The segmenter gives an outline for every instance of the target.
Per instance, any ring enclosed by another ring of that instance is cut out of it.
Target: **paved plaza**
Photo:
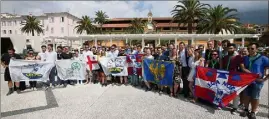
[[[102,87],[98,84],[87,84],[89,85],[79,84],[72,86],[68,85],[67,88],[55,87],[57,88],[51,88],[46,91],[41,89],[37,91],[33,91],[29,89],[26,90],[20,94],[14,93],[9,96],[5,96],[8,91],[7,84],[3,79],[3,74],[1,74],[1,115],[3,119],[153,119],[194,119],[244,119],[238,115],[231,115],[228,109],[217,110],[213,107],[203,103],[194,104],[182,98],[182,96],[177,99],[164,94],[162,95],[152,92],[145,92],[144,90],[130,86],[114,86],[110,85],[106,87]],[[260,97],[262,97],[259,112],[256,118],[263,119],[268,119],[268,82],[267,80]]]

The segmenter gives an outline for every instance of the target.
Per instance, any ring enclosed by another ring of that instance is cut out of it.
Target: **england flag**
[[[91,70],[96,70],[100,69],[97,58],[97,55],[88,55],[87,58],[88,63],[87,61],[88,66],[87,64],[87,69],[93,71]]]

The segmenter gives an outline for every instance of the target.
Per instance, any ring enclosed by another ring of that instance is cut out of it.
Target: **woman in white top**
[[[188,53],[190,57],[188,62],[189,64],[190,67],[191,65],[191,70],[190,72],[187,80],[189,81],[189,87],[192,93],[194,98],[190,101],[195,102],[197,99],[194,94],[193,87],[194,81],[194,77],[196,70],[196,66],[204,66],[205,59],[202,57],[202,53],[198,50],[200,49],[197,49],[193,51],[193,49],[189,49],[188,52]]]

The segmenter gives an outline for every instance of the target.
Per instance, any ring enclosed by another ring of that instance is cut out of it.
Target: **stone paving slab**
[[[181,97],[178,99],[172,98],[167,95],[159,95],[158,93],[150,92],[146,92],[143,90],[130,86],[114,86],[110,85],[106,87],[102,87],[98,84],[87,84],[89,85],[80,84],[73,86],[68,85],[67,88],[61,88],[59,87],[50,89],[47,91],[37,91],[20,94],[13,94],[10,96],[5,96],[5,94],[8,90],[5,82],[1,79],[1,115],[6,117],[2,119],[76,119],[153,119],[205,119],[247,119],[241,117],[238,115],[231,115],[229,111],[225,110],[216,110],[210,106],[201,103],[193,104]],[[259,119],[268,119],[268,83],[267,81],[260,96],[262,96],[260,110],[257,117]],[[32,108],[37,108],[35,107],[43,109],[35,110],[33,109],[28,112],[16,112],[16,110],[20,110]],[[19,99],[23,99],[19,103]]]

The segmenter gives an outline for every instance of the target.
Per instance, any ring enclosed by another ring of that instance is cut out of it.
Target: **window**
[[[164,27],[163,30],[171,30],[171,28],[169,27]]]
[[[61,22],[64,22],[64,17],[61,17]]]
[[[50,23],[54,23],[54,18],[52,16],[50,19]]]
[[[10,20],[8,23],[8,26],[12,26],[12,22]]]
[[[33,48],[32,47],[31,45],[26,45],[26,49],[28,50]]]
[[[46,28],[46,31],[50,30],[49,29],[48,25]]]
[[[2,22],[2,26],[6,26],[6,22]]]
[[[61,27],[61,33],[64,33],[64,27]]]
[[[3,30],[3,34],[6,34],[6,30]]]
[[[187,27],[180,27],[180,30],[187,30]]]
[[[9,30],[9,34],[12,34],[12,30]]]
[[[122,28],[114,28],[114,30],[122,30]]]
[[[30,39],[26,39],[26,43],[29,43],[30,41]]]
[[[42,24],[44,27],[44,20],[42,20]]]
[[[51,29],[51,34],[53,34],[54,33],[54,29],[52,27]]]

